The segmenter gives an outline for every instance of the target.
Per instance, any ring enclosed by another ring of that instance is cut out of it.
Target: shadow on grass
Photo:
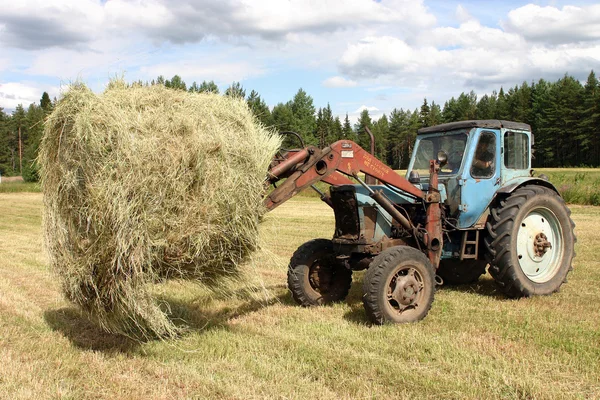
[[[446,284],[442,287],[438,287],[437,291],[452,291],[477,294],[485,296],[494,298],[498,300],[510,300],[501,291],[496,284],[492,279],[485,278],[481,278],[476,282],[468,284],[454,285]]]
[[[58,331],[68,338],[74,346],[86,350],[91,350],[112,353],[124,353],[133,350],[139,346],[140,342],[122,335],[106,333],[97,325],[88,319],[84,314],[74,307],[66,307],[58,309],[44,311],[44,318],[52,330]]]
[[[500,291],[495,282],[491,279],[482,278],[478,281],[470,284],[454,285],[447,284],[436,289],[436,291],[443,291],[468,293],[490,297],[500,301],[514,301],[508,298]],[[371,326],[371,323],[366,316],[362,301],[363,292],[362,291],[362,281],[355,280],[346,299],[346,302],[350,309],[344,314],[343,318],[350,322],[360,325]]]
[[[230,320],[255,312],[275,304],[290,304],[294,302],[293,301],[287,291],[275,294],[266,298],[261,298],[252,292],[237,292],[234,297],[228,298],[202,297],[190,302],[168,296],[159,296],[157,300],[168,304],[170,309],[169,315],[172,322],[186,333],[207,331],[211,329],[227,327]],[[276,288],[278,293],[280,290],[280,285],[266,289],[272,292]]]
[[[215,297],[200,297],[191,301],[185,301],[169,296],[161,296],[156,299],[159,303],[167,304],[170,311],[169,316],[173,323],[181,329],[183,337],[190,334],[206,332],[212,329],[227,327],[230,320],[259,310],[275,304],[292,304],[293,300],[287,292],[279,293],[282,289],[278,285],[267,289],[270,293],[279,292],[265,298],[261,298],[251,291],[238,291],[230,301],[234,304],[230,306],[221,304],[226,302],[223,298]],[[60,332],[71,341],[75,347],[85,350],[101,351],[107,353],[129,353],[134,351],[143,343],[158,339],[134,339],[124,335],[107,333],[75,307],[63,307],[63,308],[44,311],[44,318],[52,330]]]

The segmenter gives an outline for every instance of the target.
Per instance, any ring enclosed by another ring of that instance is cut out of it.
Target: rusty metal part
[[[321,200],[326,203],[326,204],[332,208],[333,208],[333,204],[331,198],[331,196],[325,193],[318,189],[315,185],[311,185],[310,187],[319,194]]]
[[[425,242],[427,246],[429,260],[435,269],[438,268],[441,257],[443,242],[440,202],[433,202],[428,204],[426,213],[427,215],[426,230],[427,232]],[[440,168],[439,163],[435,160],[430,160],[430,175],[428,195],[431,195],[438,192],[438,173]]]
[[[385,197],[382,190],[374,191],[364,182],[356,175],[354,177],[369,193],[370,197],[374,199],[381,207],[391,215],[393,219],[400,223],[403,227],[411,232],[413,232],[415,228],[411,222],[395,208],[393,204]]]
[[[389,303],[396,311],[401,312],[409,308],[413,309],[423,305],[422,301],[424,285],[423,278],[415,268],[411,267],[406,267],[404,268],[400,268],[394,275],[390,281],[387,290],[387,298]]]
[[[288,171],[294,167],[298,164],[304,162],[309,156],[309,149],[305,148],[295,153],[289,157],[284,161],[273,167],[268,173],[271,178],[280,178],[284,173]]]
[[[293,155],[294,159],[285,161],[271,169],[269,181],[276,182],[278,178],[287,177],[286,181],[267,196],[264,203],[268,210],[272,210],[305,188],[319,181],[323,181],[332,185],[353,184],[346,176],[355,176],[360,172],[373,176],[380,181],[390,185],[415,197],[423,199],[426,194],[352,141],[341,140],[322,150],[310,146]],[[299,166],[298,160],[304,160]]]
[[[546,253],[548,249],[552,248],[552,245],[548,240],[547,236],[542,232],[541,232],[536,235],[536,236],[533,243],[534,249],[535,254],[539,257],[541,257]]]
[[[368,134],[369,134],[370,138],[370,154],[374,156],[375,156],[375,138],[373,134],[367,126],[363,126]],[[368,185],[373,185],[377,184],[377,179],[372,176],[367,174],[366,176],[365,174],[365,180]]]

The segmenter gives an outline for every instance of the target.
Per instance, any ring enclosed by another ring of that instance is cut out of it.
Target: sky
[[[584,82],[590,70],[600,71],[600,3],[592,1],[558,1],[326,0],[0,0],[0,106],[9,113],[19,104],[28,105],[39,100],[44,91],[56,98],[73,81],[82,80],[99,93],[111,78],[122,76],[129,81],[149,81],[160,75],[170,78],[177,73],[187,83],[215,80],[223,92],[232,81],[239,81],[247,91],[256,90],[270,107],[290,100],[300,87],[312,96],[316,107],[325,107],[329,102],[334,114],[354,120],[365,107],[375,119],[395,108],[416,109],[425,99],[442,105],[449,98],[473,90],[480,96],[502,87],[507,88],[542,78],[553,81],[567,73]]]

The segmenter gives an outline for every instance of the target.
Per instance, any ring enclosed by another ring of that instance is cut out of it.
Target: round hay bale
[[[113,81],[102,95],[96,95],[83,84],[74,84],[63,96],[46,122],[39,158],[44,199],[44,232],[52,269],[58,274],[65,296],[93,317],[107,331],[134,335],[168,337],[178,333],[176,328],[147,291],[149,285],[163,279],[193,279],[209,285],[218,285],[220,277],[236,274],[239,266],[257,247],[259,218],[265,212],[262,203],[264,177],[270,161],[280,145],[279,137],[258,124],[243,100],[212,94],[195,94],[169,89],[162,86],[130,87],[119,81]]]

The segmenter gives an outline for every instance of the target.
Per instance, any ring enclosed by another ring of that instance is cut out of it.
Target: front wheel
[[[344,300],[350,289],[352,281],[352,271],[337,263],[334,258],[332,241],[325,239],[315,239],[301,245],[292,256],[288,269],[288,286],[294,299],[298,304],[306,307],[321,305]]]
[[[370,321],[376,324],[384,324],[385,322],[400,323],[414,322],[420,320],[426,316],[433,302],[435,285],[433,267],[425,255],[415,248],[404,246],[397,246],[385,250],[376,257],[370,265],[363,282],[363,302],[366,313]]]
[[[539,186],[526,186],[515,191],[496,208],[492,210],[491,221],[487,223],[488,234],[486,238],[486,245],[491,258],[489,272],[508,297],[526,297],[534,295],[546,295],[558,291],[572,267],[575,239],[573,222],[570,217],[570,211],[560,196],[550,189]]]

